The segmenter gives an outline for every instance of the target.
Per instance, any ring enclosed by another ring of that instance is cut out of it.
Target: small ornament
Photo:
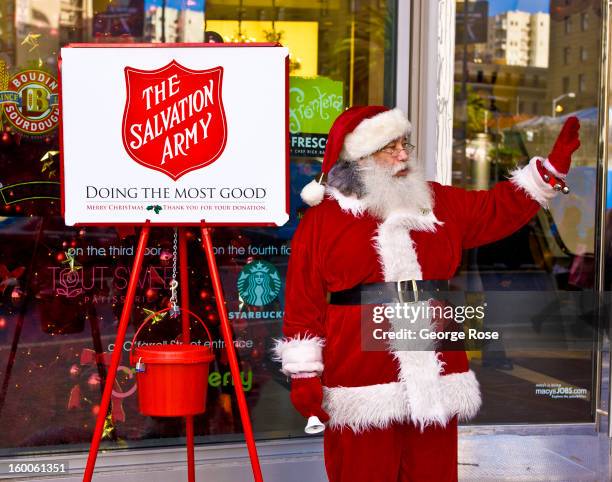
[[[171,318],[175,318],[179,316],[180,314],[180,309],[178,305],[177,304],[173,304],[171,307],[170,312],[169,310],[170,316]]]
[[[135,369],[136,372],[139,373],[144,373],[145,371],[145,365],[141,360],[143,359],[141,358],[140,357],[136,364]]]
[[[76,259],[73,253],[75,251],[71,250],[68,250],[64,252],[66,260],[62,261],[62,264],[68,264],[69,267],[71,272],[78,270],[82,268],[82,266],[76,262]]]
[[[31,52],[37,48],[39,47],[40,43],[39,44],[39,39],[41,36],[41,34],[36,34],[29,32],[21,43],[21,45],[26,45],[30,47],[29,52]]]
[[[143,307],[143,312],[148,316],[146,317],[152,316],[151,325],[154,325],[164,319],[168,312],[158,313],[152,310],[147,309]]]
[[[163,208],[159,205],[150,205],[146,207],[147,211],[153,210],[156,213],[154,214],[159,214],[159,213],[162,209]]]
[[[49,179],[53,178],[57,176],[57,162],[59,158],[59,151],[51,150],[48,151],[41,157],[40,162],[42,163],[41,172],[42,174],[46,171]]]
[[[102,440],[106,439],[111,440],[115,438],[115,428],[113,423],[112,416],[109,412],[105,419],[101,438]]]

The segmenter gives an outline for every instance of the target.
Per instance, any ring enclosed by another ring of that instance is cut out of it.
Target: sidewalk
[[[492,427],[498,433],[478,434],[476,427],[465,427],[459,434],[459,477],[461,481],[495,482],[506,481],[593,481],[604,482],[612,480],[609,469],[609,440],[604,433],[596,434],[591,426],[553,426],[541,427],[542,431],[548,430],[554,433],[533,435],[534,427]]]

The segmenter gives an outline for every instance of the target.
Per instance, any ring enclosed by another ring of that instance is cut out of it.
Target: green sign
[[[303,133],[316,134],[327,134],[333,122],[344,109],[343,90],[343,82],[335,81],[325,77],[306,78],[302,77],[290,77],[290,121],[289,128],[291,134]]]
[[[281,281],[278,270],[270,263],[260,260],[256,260],[246,265],[242,270],[239,276],[237,284],[239,295],[241,300],[246,303],[253,306],[263,306],[272,303],[277,297],[281,288]]]

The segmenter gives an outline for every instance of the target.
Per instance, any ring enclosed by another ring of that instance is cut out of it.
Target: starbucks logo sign
[[[240,273],[237,284],[239,294],[241,301],[253,306],[263,306],[269,304],[275,300],[280,292],[281,282],[278,270],[271,264],[265,261],[257,260],[246,265]]]

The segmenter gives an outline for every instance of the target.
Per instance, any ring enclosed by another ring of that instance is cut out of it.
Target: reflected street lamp
[[[552,100],[552,118],[556,117],[556,113],[557,103],[562,99],[566,97],[573,98],[577,97],[575,96],[577,95],[573,92],[568,92],[556,97]]]

